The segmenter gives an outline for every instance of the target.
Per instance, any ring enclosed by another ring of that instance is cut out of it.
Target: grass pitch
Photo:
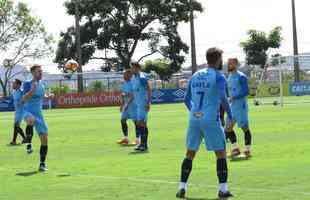
[[[34,154],[26,155],[25,146],[7,147],[11,138],[13,113],[0,113],[0,200],[7,200],[118,200],[167,200],[174,199],[178,186],[180,167],[185,151],[185,136],[187,124],[187,112],[183,104],[172,104],[170,105],[156,105],[152,106],[149,119],[150,135],[150,152],[145,154],[132,154],[133,147],[123,147],[116,144],[121,135],[119,119],[120,115],[117,107],[102,108],[58,110],[44,111],[49,127],[49,144],[48,163],[49,171],[43,174],[37,173],[39,154],[38,137],[34,137]],[[292,104],[282,108],[271,106],[251,106],[250,121],[254,139],[253,156],[250,160],[229,162],[229,186],[236,199],[249,200],[280,200],[310,200],[310,127],[309,118],[310,104]],[[202,200],[216,199],[217,193],[217,181],[214,155],[210,152],[206,153],[203,145],[194,163],[187,199]],[[238,129],[239,142],[243,144],[243,133]],[[131,122],[130,136],[133,140],[134,133]]]

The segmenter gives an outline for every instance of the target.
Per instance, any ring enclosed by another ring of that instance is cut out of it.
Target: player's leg
[[[243,133],[244,131],[244,136],[245,146],[244,153],[246,157],[251,157],[251,151],[252,139],[252,135],[248,125],[243,127],[242,126]]]
[[[10,145],[17,145],[16,141],[18,133],[17,128],[17,123],[14,123],[13,133],[13,137],[11,143],[10,141]]]
[[[30,154],[33,152],[32,145],[33,131],[33,127],[35,123],[35,119],[33,115],[29,113],[28,112],[25,116],[25,120],[27,125],[26,126],[26,138],[25,140],[27,153]]]
[[[139,131],[138,125],[136,120],[133,120],[135,128],[136,138],[134,142],[131,144],[135,145],[139,145],[140,143],[140,129]]]
[[[40,149],[40,160],[39,171],[43,172],[46,171],[47,171],[46,160],[46,158],[48,150],[48,134],[46,133],[40,133],[39,135],[41,144]]]
[[[148,148],[148,134],[147,119],[148,113],[145,109],[145,106],[143,105],[139,106],[138,105],[137,112],[137,126],[138,132],[140,135],[141,140],[139,146],[134,149],[137,151],[145,152]]]
[[[219,189],[218,196],[221,200],[221,198],[226,198],[231,197],[233,196],[229,190],[228,189],[228,182],[227,184],[228,176],[228,171],[226,154],[226,150],[217,150],[215,152],[217,160],[216,166],[217,174],[219,185]]]
[[[127,117],[126,117],[122,115],[121,124],[122,131],[123,135],[123,138],[118,141],[117,143],[123,145],[127,145],[129,144],[128,133]]]
[[[48,170],[47,169],[46,162],[46,158],[48,150],[48,128],[46,124],[42,115],[38,115],[36,119],[35,127],[36,131],[39,135],[41,144],[40,149],[40,158],[39,171],[43,172]]]
[[[228,139],[230,142],[232,147],[231,152],[231,156],[237,156],[241,154],[241,152],[239,146],[237,142],[237,138],[236,134],[234,130],[235,122],[235,120],[231,121],[227,119],[225,130],[225,135],[227,140]]]
[[[209,151],[214,151],[216,155],[217,160],[216,163],[216,168],[219,186],[219,190],[218,194],[219,198],[225,198],[230,197],[233,195],[229,192],[227,183],[228,175],[227,161],[226,154],[226,149],[225,134],[221,125],[219,122],[207,122],[205,125],[204,132],[204,136],[206,148]]]
[[[187,133],[186,143],[187,147],[186,157],[184,159],[181,166],[181,173],[180,178],[179,189],[176,195],[177,198],[185,198],[185,195],[187,190],[188,180],[192,170],[193,161],[201,143],[202,139],[202,137],[200,133],[200,129],[199,124],[192,121],[189,126]]]

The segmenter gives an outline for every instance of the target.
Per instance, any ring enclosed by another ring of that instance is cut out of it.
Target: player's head
[[[21,86],[22,84],[21,80],[17,79],[15,79],[13,83],[13,88],[14,90],[18,90]]]
[[[132,73],[134,74],[136,74],[140,73],[141,69],[141,65],[137,62],[134,62],[132,63],[131,64]]]
[[[231,72],[236,71],[238,66],[239,62],[237,58],[229,58],[228,61],[228,71]]]
[[[41,65],[36,65],[38,64],[34,65],[30,68],[30,70],[34,80],[41,80],[42,78],[42,74],[43,74]]]
[[[217,69],[221,70],[223,66],[223,61],[222,57],[223,51],[220,49],[216,47],[214,47],[209,49],[208,49],[206,54],[206,58],[209,66],[211,67],[215,67]]]
[[[125,81],[129,81],[131,79],[132,75],[132,74],[131,70],[126,70],[125,72],[124,70],[123,77]]]

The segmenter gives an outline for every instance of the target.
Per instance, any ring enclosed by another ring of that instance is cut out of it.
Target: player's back
[[[190,83],[191,97],[192,108],[191,109],[191,119],[193,120],[216,121],[218,121],[219,115],[220,100],[220,96],[218,92],[217,81],[219,74],[215,69],[211,68],[206,68],[199,71],[195,73],[191,79]]]

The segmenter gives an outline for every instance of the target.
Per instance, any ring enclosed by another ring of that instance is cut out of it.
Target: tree
[[[186,60],[182,53],[188,53],[188,47],[182,40],[177,32],[177,28],[180,22],[189,22],[190,5],[188,0],[120,0],[79,0],[79,6],[81,17],[81,40],[82,52],[84,51],[83,63],[87,63],[91,59],[97,59],[106,60],[109,58],[103,57],[93,57],[94,53],[98,50],[106,50],[114,52],[119,59],[121,67],[128,68],[139,43],[143,42],[147,42],[149,51],[137,61],[141,61],[147,57],[157,53],[168,59],[171,62],[170,67],[177,69]],[[67,57],[72,55],[73,49],[68,47],[76,45],[70,42],[66,42],[65,38],[66,34],[73,35],[68,29],[67,33],[63,33],[62,40],[58,46],[55,62],[59,63],[63,63],[65,59],[71,59]],[[74,16],[74,1],[67,1],[65,5],[69,14]],[[194,11],[202,11],[201,4],[194,0],[191,4]]]
[[[3,96],[7,96],[7,87],[10,80],[18,73],[22,73],[23,71],[14,72],[13,68],[19,63],[23,61],[28,58],[34,58],[38,59],[46,56],[51,54],[52,50],[51,43],[53,41],[51,36],[48,35],[42,22],[38,17],[32,15],[30,10],[25,3],[19,3],[16,5],[13,4],[13,1],[5,0],[1,2],[0,13],[0,54],[8,58],[8,62],[6,67],[4,71],[4,76],[0,78],[0,84],[2,88],[3,92]]]
[[[260,68],[264,68],[268,59],[268,50],[272,49],[279,48],[283,39],[281,35],[282,28],[280,27],[276,27],[272,30],[271,30],[269,34],[266,33],[261,31],[253,30],[249,30],[248,32],[248,36],[249,38],[245,41],[240,43],[240,44],[244,51],[246,55],[246,60],[247,64],[252,65],[258,65],[262,67]]]
[[[180,70],[175,70],[172,66],[171,68],[171,64],[168,59],[157,59],[153,61],[146,61],[142,70],[148,73],[149,73],[152,71],[154,71],[159,77],[162,81],[168,81],[174,73],[175,73]]]

